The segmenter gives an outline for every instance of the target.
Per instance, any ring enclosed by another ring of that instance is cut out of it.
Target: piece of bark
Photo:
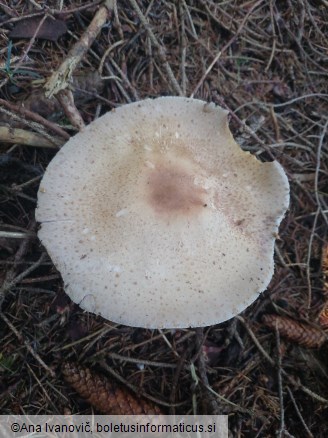
[[[312,326],[305,323],[296,321],[287,317],[275,315],[271,314],[272,315],[263,315],[262,320],[265,325],[273,330],[278,329],[280,335],[297,344],[304,347],[309,348],[317,348],[321,347],[323,343],[327,340],[327,336],[323,331],[318,328]]]
[[[16,143],[24,145],[39,147],[57,148],[63,144],[62,140],[54,138],[53,142],[43,137],[39,134],[29,131],[17,128],[10,128],[6,126],[0,126],[0,142],[15,144]]]
[[[102,375],[97,374],[90,369],[82,365],[75,363],[65,362],[62,366],[62,371],[65,381],[71,385],[79,395],[87,401],[100,413],[108,415],[159,415],[162,413],[160,408],[152,403],[136,396],[126,389],[118,385],[113,381]]]

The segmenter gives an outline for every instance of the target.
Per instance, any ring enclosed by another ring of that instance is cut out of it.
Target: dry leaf
[[[51,19],[50,17],[47,17],[37,33],[36,37],[40,39],[50,40],[51,41],[56,42],[60,36],[66,33],[67,27],[64,21],[55,19]],[[29,39],[33,37],[43,17],[37,16],[39,17],[32,17],[26,18],[21,20],[17,23],[9,34],[9,38],[25,38]]]
[[[97,374],[88,368],[76,363],[64,363],[62,367],[62,371],[65,381],[71,385],[76,391],[82,397],[92,405],[95,409],[103,414],[110,415],[157,415],[161,414],[160,408],[150,402],[136,396],[126,389],[118,385],[113,381],[102,375]]]
[[[325,333],[319,329],[311,326],[305,323],[296,321],[291,319],[287,317],[275,315],[263,315],[262,320],[265,325],[273,330],[278,329],[281,336],[286,337],[290,341],[294,342],[304,347],[309,348],[319,348],[327,339]]]

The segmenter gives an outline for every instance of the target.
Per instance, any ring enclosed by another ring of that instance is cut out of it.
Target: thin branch
[[[50,77],[45,85],[46,97],[51,97],[67,87],[75,69],[89,49],[103,26],[107,20],[110,14],[111,6],[112,1],[107,0],[105,6],[101,6],[95,15],[89,26],[75,45],[70,50],[67,56],[58,69]]]
[[[277,356],[277,366],[278,388],[279,397],[280,411],[280,428],[278,432],[278,438],[283,438],[286,430],[285,431],[284,400],[283,395],[282,372],[282,363],[281,356],[280,339],[279,330],[276,321],[276,325],[275,329],[276,333]]]
[[[19,106],[6,101],[6,100],[0,98],[0,105],[2,105],[8,109],[14,112],[18,112],[20,114],[24,117],[30,118],[32,120],[41,124],[46,128],[51,130],[62,137],[67,140],[70,139],[70,135],[66,132],[60,127],[56,124],[46,119],[40,115],[27,109],[22,106]]]
[[[172,87],[177,94],[181,96],[184,94],[179,84],[176,79],[172,70],[167,60],[165,50],[162,46],[158,41],[149,24],[146,18],[143,14],[136,1],[137,0],[129,0],[132,6],[139,18],[141,22],[145,28],[152,43],[157,49],[161,60],[168,76],[169,81]]]
[[[48,373],[54,378],[56,375],[54,371],[49,368],[36,351],[32,348],[30,344],[23,336],[15,327],[1,310],[0,312],[0,317],[7,325],[21,343],[23,343],[26,348],[29,352],[46,371]]]
[[[211,63],[197,84],[190,96],[192,99],[194,96],[197,92],[216,63],[224,52],[233,44],[239,35],[242,31],[249,17],[252,13],[263,1],[264,0],[258,0],[249,10],[247,14],[245,16],[237,31],[233,36],[222,48],[216,55]]]

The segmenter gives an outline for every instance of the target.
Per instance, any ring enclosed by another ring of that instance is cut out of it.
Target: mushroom
[[[36,218],[42,223],[39,237],[63,277],[67,294],[84,309],[118,323],[145,328],[175,328],[205,326],[223,322],[244,310],[267,288],[274,271],[273,253],[276,234],[289,202],[289,187],[287,178],[280,164],[275,161],[262,163],[249,153],[242,151],[229,132],[226,110],[200,100],[180,97],[161,97],[128,104],[105,114],[69,140],[50,163],[40,185]]]

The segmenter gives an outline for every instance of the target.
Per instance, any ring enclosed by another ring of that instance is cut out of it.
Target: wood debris
[[[327,298],[328,300],[328,242],[325,242],[325,243],[322,250],[322,257],[321,262],[323,281],[323,290],[324,294]]]
[[[65,362],[62,367],[62,371],[65,381],[71,385],[76,391],[82,397],[92,405],[94,409],[103,414],[110,415],[158,415],[162,413],[159,407],[150,402],[136,396],[126,389],[118,385],[114,382],[106,377],[98,374],[86,367],[76,363]]]
[[[287,317],[275,315],[271,314],[272,315],[263,315],[262,320],[265,325],[273,330],[277,329],[279,331],[280,335],[288,339],[288,340],[306,348],[317,348],[321,347],[323,343],[327,340],[326,334],[321,330],[308,324],[291,319]]]
[[[29,131],[21,129],[16,128],[12,128],[5,126],[0,126],[0,135],[1,141],[5,143],[18,144],[37,147],[57,148],[59,146],[63,144],[62,140],[53,137],[53,141],[48,140],[50,139],[45,138],[39,134]]]
[[[45,95],[49,98],[56,94],[67,87],[77,66],[89,49],[104,25],[111,14],[112,4],[112,0],[106,0],[103,6],[100,7],[90,24],[77,43],[73,45],[65,59],[59,67],[50,77],[45,85]]]
[[[321,268],[322,267],[323,289],[323,293],[326,300],[322,309],[319,315],[319,323],[323,329],[328,329],[328,244],[326,241],[325,243],[322,250]]]
[[[328,330],[328,304],[326,303],[324,308],[322,310],[319,315],[319,323],[322,328],[326,330],[327,328]]]

